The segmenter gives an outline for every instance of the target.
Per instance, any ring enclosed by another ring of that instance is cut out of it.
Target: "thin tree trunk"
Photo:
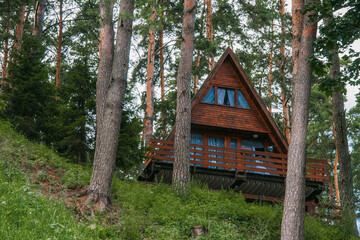
[[[194,80],[194,87],[193,91],[195,95],[196,94],[198,90],[198,80],[199,78],[197,74],[196,73]],[[197,50],[197,55],[195,67],[198,68],[200,64],[200,49]]]
[[[207,7],[206,22],[206,27],[207,33],[206,31],[207,38],[212,44],[213,40],[213,35],[212,18],[212,5],[211,0],[205,0],[206,2]],[[211,51],[210,56],[211,54],[209,61],[209,70],[212,70],[214,66],[214,55]]]
[[[132,18],[134,7],[134,0],[120,0],[120,7],[119,18],[117,29],[117,36],[113,62],[111,78],[106,96],[102,129],[97,133],[101,140],[95,150],[94,163],[92,175],[87,191],[89,195],[87,201],[95,202],[101,211],[105,210],[111,202],[110,197],[110,193],[115,166],[115,162],[118,143],[118,139],[121,121],[122,112],[127,82],[127,78],[131,40],[132,30]]]
[[[333,111],[333,117],[339,164],[340,174],[340,182],[339,186],[341,207],[342,207],[341,217],[343,226],[342,230],[345,231],[347,236],[351,236],[357,238],[359,234],[356,223],[356,214],[355,199],[353,189],[354,188],[353,183],[351,160],[347,136],[347,130],[344,103],[344,98],[341,92],[333,91],[332,95]],[[330,52],[332,56],[332,62],[330,68],[330,77],[334,79],[338,79],[340,72],[340,62],[336,45],[333,50]]]
[[[334,170],[334,182],[336,198],[337,206],[339,207],[341,206],[340,199],[339,189],[338,178],[338,152],[337,141],[335,129],[334,120],[332,122],[332,127],[334,139],[335,149],[336,152],[334,166],[333,172]]]
[[[63,0],[60,0],[59,3],[59,27],[58,42],[57,55],[57,59],[56,78],[56,85],[57,91],[60,87],[60,83],[61,67],[61,52],[62,42],[63,18],[62,19],[63,11],[63,7],[62,9],[63,4]],[[58,99],[58,93],[57,95],[57,101]]]
[[[282,82],[281,89],[281,99],[283,111],[283,121],[285,128],[285,134],[288,145],[290,142],[290,114],[288,106],[288,99],[286,96],[285,87],[286,83],[285,70],[285,31],[286,31],[285,24],[285,2],[284,0],[280,0],[281,22],[281,34],[282,36],[280,50],[280,73]]]
[[[24,22],[25,8],[27,6],[23,5],[21,7],[20,5],[19,21],[16,26],[16,33],[14,45],[15,50],[18,54],[20,52],[22,40],[24,26]]]
[[[206,9],[206,1],[208,0],[204,0],[204,2],[201,15],[201,19],[200,34],[199,39],[203,38],[203,33],[202,29],[204,28],[204,17]],[[194,94],[196,94],[198,90],[199,80],[199,78],[198,74],[196,74],[194,80],[194,91],[193,89]],[[199,67],[201,58],[200,49],[198,49],[197,52],[197,57],[195,65],[197,69]],[[207,20],[205,18],[205,24]]]
[[[101,0],[100,3],[100,31],[99,54],[99,63],[97,80],[96,85],[96,130],[97,134],[96,139],[96,145],[100,144],[99,141],[103,141],[99,137],[97,132],[101,131],[101,125],[103,122],[103,118],[105,105],[106,95],[109,86],[112,70],[113,59],[114,49],[114,39],[113,16],[113,9],[114,5],[113,1]]]
[[[4,44],[4,53],[2,67],[1,84],[1,90],[4,90],[3,89],[3,88],[6,83],[7,82],[3,80],[7,77],[7,72],[8,54],[8,36],[7,36],[6,36]],[[7,19],[5,33],[7,35],[9,34],[10,21],[9,17],[9,5],[7,6],[8,10],[7,15]],[[0,93],[1,95],[2,91],[0,92]],[[9,4],[9,2],[6,3]]]
[[[268,90],[269,104],[268,108],[270,113],[272,112],[272,105],[271,101],[272,91],[272,74],[273,56],[273,40],[271,40],[270,47],[269,65],[269,69],[268,84]],[[272,36],[273,34],[273,29],[274,25],[272,21],[271,30]]]
[[[283,216],[281,230],[281,240],[298,239],[305,239],[305,173],[306,151],[306,140],[309,108],[311,84],[312,77],[310,64],[307,59],[313,55],[313,43],[316,37],[317,23],[310,18],[311,15],[315,15],[315,11],[308,11],[305,15],[303,20],[299,21],[299,15],[304,2],[297,0],[293,0],[293,28],[297,29],[294,37],[301,37],[295,40],[299,42],[292,45],[298,49],[295,53],[298,61],[294,65],[292,83],[293,105],[291,138],[288,153],[288,166],[286,180],[286,186]],[[308,1],[309,5],[314,1]]]
[[[154,108],[154,77],[155,55],[155,35],[156,31],[155,27],[155,23],[157,16],[157,10],[155,6],[152,6],[152,14],[150,18],[151,23],[149,29],[148,55],[147,68],[147,81],[146,106],[144,123],[145,131],[144,130],[145,138],[144,136],[145,141],[145,145],[148,145],[150,143],[150,139],[153,135]]]
[[[35,14],[34,21],[34,29],[33,34],[36,36],[38,36],[42,31],[44,15],[45,10],[46,6],[46,0],[38,0],[36,4]]]
[[[173,168],[173,175],[172,182],[174,190],[185,193],[189,177],[190,143],[191,119],[191,73],[193,53],[194,34],[195,22],[195,0],[184,0],[184,13],[182,31],[181,56],[177,78],[177,96],[176,119],[175,144],[174,151],[175,160]]]
[[[290,114],[288,104],[288,99],[287,99],[284,87],[281,90],[281,99],[283,110],[283,121],[285,128],[285,136],[288,143],[289,145],[290,143],[290,129],[291,131],[290,124]]]
[[[163,40],[163,36],[164,28],[163,30],[164,24],[162,24],[162,27],[160,31],[159,41],[160,49],[160,63],[161,89],[161,101],[164,102],[165,102],[165,88],[164,69],[164,57]],[[161,115],[161,119],[163,128],[162,131],[162,135],[164,138],[166,133],[165,122],[166,117],[164,111],[162,111]]]

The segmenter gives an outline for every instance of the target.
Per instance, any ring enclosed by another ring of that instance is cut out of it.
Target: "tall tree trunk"
[[[347,130],[344,103],[344,98],[341,92],[333,91],[332,95],[333,111],[333,117],[335,132],[335,136],[337,147],[337,152],[339,161],[340,177],[340,182],[339,186],[341,207],[342,209],[341,215],[343,228],[341,229],[345,231],[347,236],[351,236],[357,238],[359,234],[356,223],[356,211],[354,194],[353,190],[352,169],[347,136]],[[337,47],[335,46],[333,50],[330,52],[332,56],[332,60],[330,68],[330,77],[334,79],[338,79],[340,72],[340,64]]]
[[[198,74],[196,74],[194,80],[194,87],[193,91],[195,95],[196,94],[198,90],[198,78],[199,80]],[[197,55],[195,67],[198,68],[200,64],[200,49],[197,50]]]
[[[306,140],[310,98],[311,82],[312,77],[310,64],[307,59],[313,55],[313,43],[316,37],[317,23],[309,17],[317,14],[313,11],[309,11],[304,15],[304,19],[299,20],[302,10],[303,2],[298,0],[293,0],[293,27],[296,31],[294,38],[299,37],[292,40],[299,41],[294,44],[296,50],[294,53],[297,61],[294,65],[292,83],[293,105],[291,138],[288,153],[288,166],[286,180],[286,186],[283,216],[281,230],[281,239],[285,240],[294,239],[305,239],[305,173],[306,151]],[[311,0],[306,3],[310,4],[315,3]]]
[[[19,21],[16,26],[16,34],[14,44],[15,51],[18,53],[20,52],[22,40],[24,26],[24,22],[25,8],[27,6],[23,5],[21,7],[20,5]]]
[[[282,82],[281,87],[281,100],[283,111],[283,121],[285,128],[285,134],[288,144],[290,143],[290,114],[288,106],[288,100],[287,95],[285,89],[286,84],[285,67],[285,33],[286,29],[285,24],[285,0],[280,0],[281,22],[281,37],[282,35],[280,50],[280,73]]]
[[[96,145],[98,145],[101,140],[98,133],[101,131],[101,125],[103,122],[103,118],[105,105],[106,95],[109,86],[112,70],[113,59],[114,49],[114,39],[113,16],[113,9],[114,5],[113,1],[101,0],[100,3],[100,31],[99,54],[99,63],[97,80],[96,85],[96,137]]]
[[[290,124],[290,113],[288,105],[288,100],[286,92],[284,87],[282,87],[281,92],[281,99],[283,110],[283,121],[285,128],[285,136],[288,143],[289,145],[290,143],[290,129],[291,131]]]
[[[161,89],[161,101],[164,102],[165,102],[165,88],[164,69],[164,54],[163,37],[164,27],[164,23],[162,23],[162,27],[160,31],[159,41],[160,49],[160,63]],[[166,118],[165,113],[166,112],[162,111],[161,116],[162,125],[163,127],[162,132],[162,136],[165,137],[166,131],[165,120]],[[162,3],[163,5],[163,0]],[[161,14],[162,16],[162,13]]]
[[[270,113],[272,112],[272,106],[271,99],[270,99],[272,95],[272,75],[273,57],[273,40],[271,40],[270,47],[269,64],[269,68],[268,85],[268,90],[269,104],[268,108]],[[273,35],[273,29],[274,25],[272,21],[271,30],[271,35]]]
[[[2,67],[1,83],[1,91],[2,90],[4,86],[7,83],[3,80],[7,77],[7,72],[8,54],[8,36],[6,36],[4,41],[4,51]],[[9,4],[8,0],[7,2],[7,16],[5,34],[7,35],[9,34],[10,22]],[[0,93],[1,95],[2,91]]]
[[[145,131],[144,130],[145,138],[144,136],[145,141],[145,145],[149,145],[150,139],[153,135],[154,107],[154,77],[155,55],[155,34],[156,32],[155,23],[157,16],[157,10],[155,6],[151,6],[152,14],[150,18],[149,35],[148,50],[147,73],[147,83],[146,102],[146,106],[144,123]]]
[[[176,125],[174,149],[175,162],[173,168],[173,175],[172,182],[174,190],[184,193],[186,192],[186,188],[189,178],[190,142],[191,120],[191,73],[193,53],[194,34],[195,22],[195,0],[184,0],[184,11],[182,32],[181,55],[177,78],[177,96],[176,119]]]
[[[134,7],[134,0],[120,0],[120,10],[119,14],[120,18],[118,22],[116,43],[112,68],[112,73],[108,89],[106,93],[106,100],[105,104],[102,128],[98,133],[98,137],[101,139],[96,146],[92,176],[87,191],[89,195],[87,200],[96,203],[99,207],[101,211],[105,210],[111,202],[110,197],[110,193],[115,166],[115,163],[122,112],[127,82],[127,78],[132,30],[132,18]]]
[[[334,119],[332,122],[332,127],[334,139],[336,155],[335,154],[334,170],[333,168],[334,176],[334,181],[335,191],[337,206],[339,207],[341,206],[340,197],[339,189],[338,178],[338,154],[337,139],[335,129]]]
[[[213,35],[212,18],[212,5],[211,1],[213,0],[205,0],[206,2],[207,7],[206,22],[206,27],[207,33],[206,31],[207,38],[212,44],[213,40]],[[212,70],[214,66],[214,55],[212,51],[210,54],[211,55],[208,61],[209,63],[209,70]]]
[[[60,83],[61,65],[61,55],[62,39],[63,21],[62,14],[63,16],[63,7],[62,9],[63,4],[63,0],[60,0],[59,3],[59,30],[58,39],[57,58],[56,77],[56,85],[57,91],[60,87]],[[57,97],[58,99],[58,95],[57,93]]]
[[[34,29],[33,33],[35,36],[40,35],[40,34],[42,31],[44,15],[45,10],[46,6],[46,0],[38,0],[36,4],[35,14],[34,21]]]

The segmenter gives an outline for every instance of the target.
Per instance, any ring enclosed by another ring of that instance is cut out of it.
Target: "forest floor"
[[[187,196],[182,196],[173,192],[170,186],[160,183],[149,185],[132,181],[122,181],[114,177],[112,192],[113,209],[103,214],[89,209],[84,203],[85,199],[75,194],[84,190],[89,182],[91,174],[91,167],[74,164],[63,158],[50,149],[43,145],[34,143],[14,131],[8,122],[0,120],[0,239],[182,239],[189,239],[193,229],[200,229],[204,233],[196,239],[279,239],[282,211],[281,205],[277,204],[272,205],[268,204],[247,203],[241,194],[227,191],[209,192],[207,187],[192,182]],[[325,219],[306,216],[306,239],[342,239],[341,230],[333,225],[327,224]]]

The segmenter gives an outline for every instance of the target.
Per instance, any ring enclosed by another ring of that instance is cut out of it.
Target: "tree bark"
[[[288,166],[286,180],[286,185],[283,216],[281,230],[281,239],[285,240],[294,239],[305,239],[305,173],[306,151],[306,140],[310,98],[311,82],[312,77],[310,64],[307,59],[313,55],[313,43],[316,37],[317,23],[309,16],[316,15],[315,11],[308,11],[300,22],[298,13],[302,10],[303,2],[298,0],[293,0],[293,27],[300,31],[294,37],[302,36],[298,39],[299,43],[293,44],[297,49],[296,53],[297,61],[294,65],[292,83],[292,101],[293,105],[291,137],[288,153]],[[307,4],[315,3],[311,0]]]
[[[160,48],[160,72],[161,80],[160,78],[161,84],[161,101],[164,102],[165,100],[165,88],[164,69],[164,60],[163,37],[164,27],[164,23],[162,23],[162,27],[160,30],[159,42]],[[165,137],[166,131],[165,120],[166,118],[165,113],[166,112],[162,111],[161,115],[162,127],[163,125],[162,133],[162,137]],[[163,4],[163,0],[161,3]],[[162,16],[162,13],[161,14]]]
[[[290,142],[290,114],[288,104],[288,99],[286,95],[287,95],[285,91],[286,82],[285,69],[285,33],[286,29],[285,24],[285,2],[284,0],[280,0],[281,22],[281,34],[282,36],[280,50],[280,73],[282,82],[281,91],[281,99],[283,111],[283,121],[285,128],[285,135],[288,145]],[[293,40],[293,51],[297,49]],[[293,33],[295,34],[298,32],[294,29]],[[297,41],[296,44],[298,44]],[[294,54],[293,57],[294,59]]]
[[[270,99],[272,95],[272,74],[273,56],[273,40],[271,40],[270,47],[269,64],[269,68],[268,85],[268,90],[269,104],[268,108],[270,113],[272,112],[272,108],[271,99]],[[273,34],[273,29],[274,25],[272,21],[271,32],[272,36]]]
[[[5,40],[4,41],[4,51],[2,67],[1,84],[1,90],[4,90],[3,89],[3,88],[6,83],[7,82],[3,80],[7,77],[7,72],[8,54],[9,49],[8,46],[8,36],[6,36]],[[8,35],[9,34],[10,22],[10,10],[9,1],[7,1],[7,16],[6,25],[5,34]],[[2,94],[2,91],[1,91],[0,94]]]
[[[334,119],[332,122],[332,127],[334,139],[335,149],[336,152],[334,166],[333,173],[334,171],[334,179],[335,193],[337,205],[339,207],[341,206],[340,197],[339,189],[338,178],[338,153],[337,140],[335,129]]]
[[[174,190],[185,194],[187,185],[189,178],[190,142],[191,120],[191,73],[193,53],[194,34],[195,22],[195,0],[184,0],[184,13],[182,31],[181,56],[177,78],[177,96],[176,119],[175,144],[174,151],[175,160],[173,168],[173,175],[172,182]]]
[[[286,97],[286,93],[284,87],[282,87],[281,92],[281,99],[283,110],[283,121],[285,128],[285,136],[288,144],[290,144],[290,134],[291,130],[290,126],[291,121],[290,120],[290,113],[288,105],[288,98]]]
[[[113,59],[114,49],[114,41],[113,16],[113,8],[114,6],[113,1],[101,0],[100,3],[100,31],[99,54],[99,63],[97,80],[96,85],[96,145],[98,145],[101,140],[98,133],[101,131],[101,125],[103,122],[103,118],[105,105],[106,95],[109,86],[112,70]]]
[[[134,0],[120,0],[120,17],[117,28],[117,36],[111,77],[108,89],[106,93],[106,98],[102,129],[98,133],[98,137],[101,139],[96,146],[94,159],[94,163],[92,175],[87,191],[89,195],[87,201],[95,202],[101,211],[105,210],[111,202],[110,197],[110,193],[115,166],[115,162],[118,143],[118,139],[121,121],[122,112],[127,82],[127,78],[131,40],[132,30],[132,18],[134,7]]]
[[[145,131],[144,129],[145,138],[144,136],[145,141],[145,145],[148,145],[150,143],[150,139],[153,135],[154,108],[154,77],[155,55],[155,35],[156,31],[155,26],[155,21],[157,17],[157,10],[155,6],[152,6],[152,14],[150,18],[149,35],[148,50],[147,73],[147,79],[146,106],[144,123]]]
[[[24,22],[25,8],[27,6],[23,5],[21,7],[20,5],[19,21],[16,26],[16,34],[14,44],[15,52],[18,53],[20,52],[22,40],[24,26]]]
[[[47,0],[38,0],[36,4],[35,14],[34,21],[34,29],[33,34],[36,36],[40,35],[42,33],[42,29],[43,25],[44,14],[46,7]]]
[[[206,21],[206,25],[207,33],[206,31],[207,38],[212,44],[213,40],[213,35],[212,18],[212,7],[211,0],[205,0],[206,2],[207,8]],[[209,62],[209,70],[212,70],[214,66],[214,55],[211,51],[210,54],[210,58],[208,62]]]
[[[351,236],[357,238],[359,235],[356,223],[356,211],[354,194],[353,190],[352,169],[347,136],[347,130],[344,103],[344,98],[341,92],[333,90],[332,96],[333,112],[333,117],[335,133],[335,139],[337,147],[337,153],[339,162],[340,176],[340,181],[339,185],[341,208],[342,208],[341,215],[343,228],[341,229],[346,232],[346,236]],[[332,60],[330,68],[330,77],[334,79],[338,79],[340,72],[340,62],[336,45],[333,50],[330,52],[332,56]]]
[[[199,78],[197,74],[196,73],[194,80],[194,87],[193,91],[195,95],[196,94],[198,90],[198,80]],[[197,55],[195,67],[198,68],[200,64],[200,49],[197,50]]]
[[[57,59],[56,78],[56,85],[57,91],[60,87],[60,83],[61,65],[61,49],[62,45],[63,21],[62,14],[63,16],[63,7],[62,9],[63,4],[63,0],[60,0],[59,3],[59,27],[58,42],[57,55]],[[58,93],[57,95],[57,101],[58,99]]]

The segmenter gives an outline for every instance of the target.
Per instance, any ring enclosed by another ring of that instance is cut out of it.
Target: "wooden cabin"
[[[231,49],[229,47],[224,53],[192,101],[191,122],[191,147],[190,166],[192,178],[207,183],[210,189],[232,189],[242,192],[245,198],[268,201],[281,201],[285,192],[285,182],[287,167],[287,157],[288,145],[283,135],[240,65]],[[171,184],[174,156],[173,152],[174,142],[174,130],[166,140],[151,139],[151,147],[145,170],[139,179],[145,181],[152,181],[156,178]],[[324,181],[329,179],[328,166],[326,160],[314,159],[307,159],[306,172],[306,202],[316,202],[316,197],[323,191]]]

